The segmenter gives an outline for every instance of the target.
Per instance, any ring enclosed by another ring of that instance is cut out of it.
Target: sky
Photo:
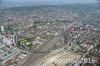
[[[0,4],[4,4],[13,5],[11,4],[16,5],[58,5],[67,4],[80,3],[96,3],[97,0],[0,0]]]

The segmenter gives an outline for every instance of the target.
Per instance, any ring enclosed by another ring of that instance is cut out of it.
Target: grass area
[[[32,39],[30,38],[23,38],[18,41],[18,45],[28,49],[31,49],[32,47]]]

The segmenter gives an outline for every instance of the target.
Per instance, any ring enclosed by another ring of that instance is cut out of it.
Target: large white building
[[[3,24],[1,27],[1,35],[2,33],[3,35],[5,30]]]

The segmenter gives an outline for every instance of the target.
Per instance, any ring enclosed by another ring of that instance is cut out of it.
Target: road
[[[59,61],[58,63],[57,60],[63,60],[67,59],[65,60],[73,59],[73,60],[80,57],[80,55],[77,55],[70,52],[62,51],[64,52],[61,52],[49,55],[37,61],[37,64],[36,62],[34,66],[64,66],[69,63],[71,62],[63,62],[61,61],[62,62]],[[54,62],[55,60],[56,62]]]
[[[65,54],[66,54],[66,52],[69,51],[70,47],[68,47],[68,48],[65,52],[65,48],[64,50],[65,47],[63,47],[52,51],[50,52],[53,52],[49,54],[43,58],[38,60],[35,64],[35,66],[39,66],[39,63],[43,63],[45,59],[45,62],[47,62],[47,65],[50,60],[52,61],[52,57],[54,59],[55,58],[56,60],[56,58],[61,56]]]
[[[78,63],[76,63],[72,66],[79,66],[81,59],[82,58],[86,58],[87,55],[94,49],[98,46],[99,42],[99,41],[93,45],[95,45],[96,46],[92,46],[85,52],[87,53],[85,53],[81,56],[77,62]],[[83,66],[85,63],[82,64],[82,65]]]

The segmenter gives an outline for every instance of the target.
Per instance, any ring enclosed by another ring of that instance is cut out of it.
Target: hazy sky
[[[0,5],[1,3],[4,4],[9,4],[22,5],[28,5],[26,4],[30,5],[29,4],[33,5],[31,4],[36,5],[49,5],[52,4],[50,5],[54,4],[52,5],[56,4],[60,5],[58,4],[66,4],[79,3],[96,3],[96,0],[0,0]]]

